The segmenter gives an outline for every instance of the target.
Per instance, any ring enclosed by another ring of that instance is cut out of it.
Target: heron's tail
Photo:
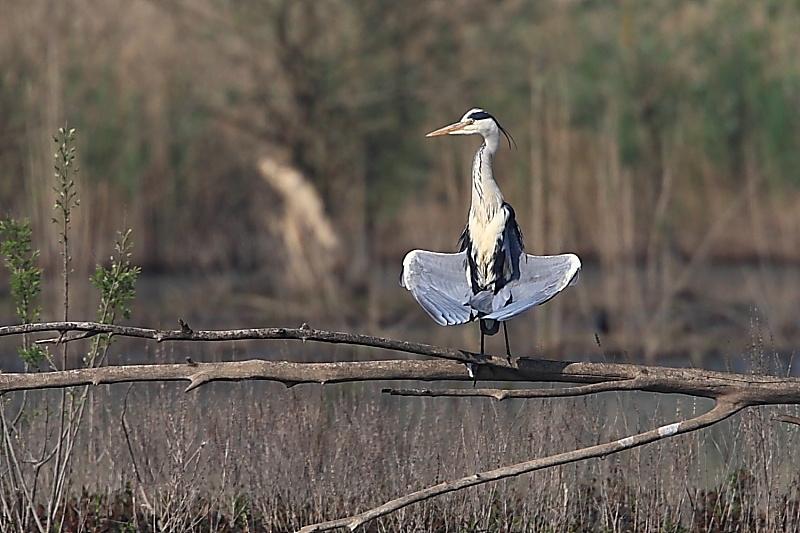
[[[480,324],[481,332],[485,335],[492,335],[497,334],[499,330],[500,322],[495,320],[489,319],[481,319]]]

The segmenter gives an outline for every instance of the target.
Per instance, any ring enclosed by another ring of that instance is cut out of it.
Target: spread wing
[[[579,258],[573,254],[566,254],[550,256],[537,256],[526,254],[522,254],[519,261],[519,279],[513,279],[503,287],[503,291],[508,290],[511,295],[507,304],[484,317],[501,321],[507,320],[519,314],[532,307],[545,303],[567,287],[577,282],[581,265]]]
[[[404,259],[400,282],[402,286],[408,289],[416,300],[431,317],[434,321],[441,325],[451,325],[468,323],[473,317],[469,301],[473,294],[467,281],[465,266],[466,252],[446,254],[420,250],[415,250],[408,253]]]

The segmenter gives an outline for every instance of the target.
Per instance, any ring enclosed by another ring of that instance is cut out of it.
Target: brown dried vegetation
[[[410,248],[451,249],[466,217],[470,142],[425,142],[423,135],[478,104],[492,111],[514,135],[521,149],[497,156],[498,180],[517,210],[531,253],[578,252],[589,266],[573,298],[544,306],[516,341],[536,354],[595,353],[593,333],[603,329],[603,352],[631,357],[689,353],[697,365],[748,346],[759,357],[799,345],[800,159],[798,5],[781,1],[631,2],[392,2],[330,1],[0,0],[0,210],[31,217],[45,268],[60,262],[51,215],[51,133],[66,122],[80,130],[81,208],[73,220],[73,269],[82,276],[110,252],[116,230],[133,227],[134,261],[150,273],[175,276],[154,290],[144,312],[159,322],[188,311],[192,324],[320,320],[453,346],[471,345],[474,335],[466,329],[435,330],[394,285],[401,256]],[[78,438],[65,531],[284,531],[376,504],[418,487],[488,467],[586,445],[700,408],[692,401],[652,403],[640,395],[607,395],[598,400],[535,400],[497,405],[481,400],[385,399],[372,386],[292,389],[248,383],[210,385],[186,397],[171,385],[101,386],[91,392],[88,418]],[[797,531],[798,525],[797,428],[772,424],[766,408],[744,412],[724,426],[600,461],[561,467],[414,506],[369,526],[371,531],[581,531],[658,532]],[[313,193],[292,200],[258,171],[265,159],[290,168]],[[16,438],[46,442],[41,415],[32,417]],[[244,282],[221,279],[201,286],[187,275],[250,274]],[[252,345],[233,344],[208,358],[238,358],[255,350]],[[29,400],[45,414],[54,392],[30,393]],[[153,360],[184,359],[183,351],[146,353]],[[326,358],[353,358],[353,352],[333,348]],[[303,348],[291,346],[281,356],[303,358]],[[19,502],[8,492],[0,496],[10,508]],[[748,269],[718,264],[744,260]],[[336,238],[319,237],[326,226]]]

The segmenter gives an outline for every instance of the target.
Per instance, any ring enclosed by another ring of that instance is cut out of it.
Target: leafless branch
[[[510,366],[505,357],[493,357],[470,352],[405,341],[362,335],[313,329],[304,324],[299,328],[260,328],[208,331],[194,331],[181,321],[181,330],[161,330],[113,324],[103,324],[95,322],[59,322],[24,324],[0,327],[0,336],[18,335],[28,333],[55,331],[59,332],[59,337],[40,340],[36,343],[51,343],[68,342],[99,334],[112,334],[118,336],[153,340],[157,342],[174,341],[206,341],[265,340],[297,340],[341,344],[348,344],[372,347],[449,359],[466,363],[484,364],[491,363],[496,366]],[[69,332],[80,332],[80,334],[69,337],[64,336]]]
[[[800,418],[795,416],[783,414],[781,415],[776,415],[771,418],[771,420],[775,421],[788,423],[798,425],[800,425]]]
[[[391,360],[358,362],[303,363],[255,360],[238,362],[200,363],[187,356],[186,364],[136,365],[80,369],[40,373],[0,374],[0,392],[46,388],[61,388],[79,385],[147,381],[189,381],[188,391],[212,381],[235,381],[253,379],[278,381],[289,387],[302,383],[333,383],[377,380],[472,381],[463,363],[474,363],[479,380],[530,382],[575,383],[579,386],[549,389],[496,390],[490,389],[433,390],[429,389],[383,389],[393,395],[436,396],[484,396],[498,399],[573,396],[603,392],[632,390],[689,395],[716,399],[717,405],[706,414],[607,443],[508,466],[430,487],[402,497],[358,515],[304,527],[301,532],[320,531],[343,527],[354,529],[368,521],[419,501],[464,488],[545,468],[618,452],[678,434],[697,430],[717,422],[748,406],[757,405],[800,404],[800,378],[725,373],[700,370],[624,364],[550,361],[541,359],[496,357],[392,339],[312,329],[304,324],[301,328],[270,328],[217,331],[195,331],[182,321],[180,330],[162,330],[84,322],[55,322],[0,327],[0,336],[56,331],[60,336],[44,342],[68,342],[97,334],[105,334],[162,341],[218,341],[284,339],[359,345],[434,357],[441,360]],[[795,422],[779,415],[776,420]]]
[[[184,323],[180,330],[162,330],[87,322],[53,322],[0,327],[0,336],[49,331],[110,334],[158,341],[215,341],[284,339],[365,346],[446,359],[451,363],[428,361],[393,361],[314,363],[272,362],[257,360],[238,362],[159,365],[136,365],[33,374],[0,374],[0,392],[91,384],[143,381],[191,381],[187,391],[210,381],[233,381],[256,379],[280,381],[289,386],[301,383],[329,383],[371,380],[469,380],[465,367],[452,362],[476,364],[478,380],[555,382],[598,385],[596,389],[577,387],[563,396],[613,390],[637,390],[649,392],[682,394],[715,399],[736,397],[752,405],[800,404],[800,378],[736,374],[701,370],[626,364],[555,361],[540,359],[495,357],[459,350],[393,339],[313,329],[305,325],[299,328],[263,328],[209,331],[194,331]],[[543,394],[526,392],[527,397]]]
[[[309,525],[300,529],[298,533],[309,533],[345,527],[352,531],[367,522],[390,513],[414,503],[468,487],[519,475],[546,468],[604,456],[637,447],[676,435],[687,433],[710,426],[734,414],[747,405],[738,402],[720,399],[712,410],[697,417],[610,442],[516,464],[472,475],[453,481],[444,482],[415,492],[396,499],[357,515],[326,522]]]
[[[323,384],[359,381],[388,380],[419,380],[424,381],[455,380],[472,381],[463,365],[449,361],[384,361],[317,363],[299,363],[280,361],[249,360],[238,362],[168,364],[114,366],[39,373],[0,373],[0,394],[9,391],[134,382],[163,381],[190,381],[187,392],[204,384],[214,381],[239,381],[252,379],[278,381],[289,387],[302,383],[318,383]]]
[[[481,388],[465,389],[403,389],[385,388],[380,392],[397,396],[445,397],[491,397],[500,401],[508,399],[570,397],[593,394],[603,392],[633,390],[640,389],[647,384],[647,380],[634,378],[625,380],[612,381],[574,387],[566,387],[546,389],[517,389],[513,390]]]

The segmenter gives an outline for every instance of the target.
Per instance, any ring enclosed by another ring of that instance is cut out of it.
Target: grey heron
[[[404,258],[400,282],[437,324],[448,326],[479,320],[481,335],[481,354],[484,354],[484,337],[499,332],[499,322],[503,322],[507,356],[511,356],[505,321],[535,306],[543,304],[577,281],[581,264],[579,258],[573,254],[538,256],[525,254],[522,234],[512,207],[505,199],[493,176],[492,159],[500,144],[502,132],[511,146],[511,138],[494,117],[481,108],[470,109],[458,122],[430,132],[427,136],[480,134],[484,141],[475,154],[472,170],[472,197],[468,221],[461,235],[457,253],[443,253],[421,250],[412,250]]]

